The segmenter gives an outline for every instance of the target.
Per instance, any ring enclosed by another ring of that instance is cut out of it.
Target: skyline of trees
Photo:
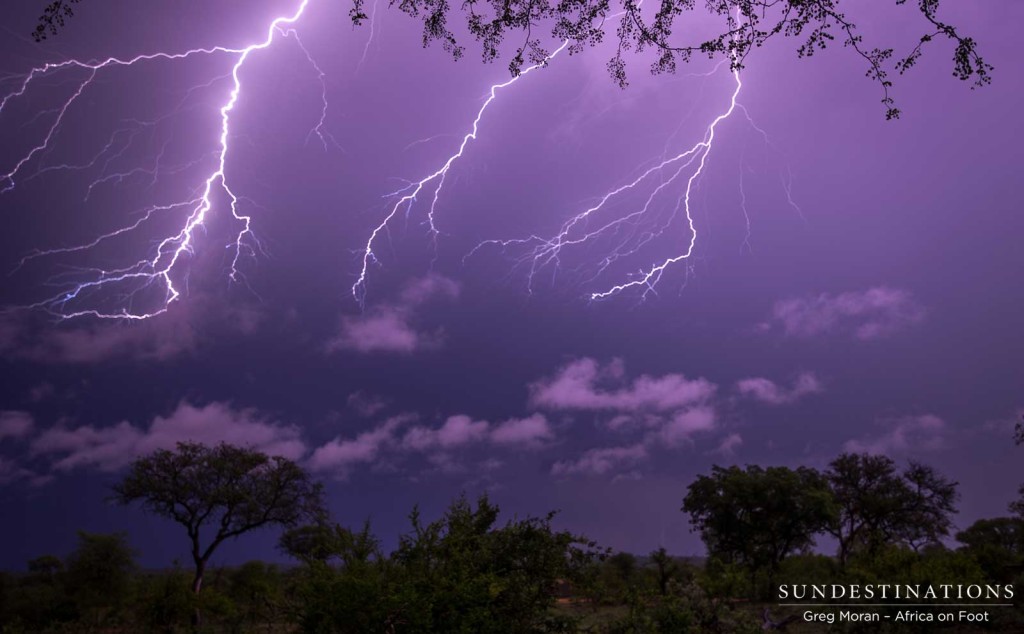
[[[29,560],[26,573],[0,573],[0,632],[96,631],[243,632],[258,627],[270,632],[604,632],[742,632],[784,628],[798,620],[773,604],[775,584],[784,583],[1024,583],[1024,516],[984,518],[953,534],[958,486],[927,465],[911,462],[902,468],[885,456],[841,454],[822,471],[806,467],[717,466],[688,485],[681,507],[708,548],[704,558],[675,557],[663,547],[643,556],[606,549],[584,536],[555,528],[556,514],[501,520],[500,508],[485,494],[473,501],[461,495],[437,518],[428,522],[417,507],[409,513],[409,527],[389,553],[368,522],[355,529],[334,521],[324,508],[320,487],[295,463],[247,448],[180,443],[175,451],[161,450],[137,460],[115,489],[115,502],[140,503],[147,510],[184,526],[198,558],[192,578],[176,561],[171,569],[143,570],[126,534],[78,533],[78,546],[67,557],[44,555]],[[218,544],[270,525],[280,527],[279,549],[295,563],[284,566],[258,561],[227,567],[206,566]],[[1001,631],[1020,631],[1024,618],[1019,608],[998,615]],[[819,536],[836,540],[835,555],[814,551]],[[202,527],[216,528],[204,551],[200,545]]]

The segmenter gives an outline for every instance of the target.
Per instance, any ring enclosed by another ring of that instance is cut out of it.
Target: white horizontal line
[[[889,607],[1013,607],[1014,603],[778,603],[783,607]]]

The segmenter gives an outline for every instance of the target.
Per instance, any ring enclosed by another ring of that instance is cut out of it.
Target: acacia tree
[[[937,544],[944,537],[948,536],[953,525],[952,516],[957,512],[956,505],[959,495],[957,489],[958,483],[948,480],[930,466],[911,461],[901,476],[907,488],[906,497],[902,514],[903,522],[897,533],[898,539],[918,552],[921,547]]]
[[[71,5],[76,4],[81,0],[52,0],[46,4],[43,12],[39,18],[36,28],[32,31],[32,37],[38,42],[47,39],[48,35],[55,35],[59,30],[65,26],[66,20],[70,18],[74,15],[74,11]]]
[[[839,456],[831,462],[825,474],[833,493],[839,513],[827,530],[838,542],[838,560],[844,566],[855,551],[873,553],[886,544],[899,543],[917,549],[925,545],[937,543],[942,537],[947,536],[952,525],[951,516],[956,512],[957,484],[946,479],[929,466],[913,462],[900,474],[893,460],[885,456],[847,453]]]
[[[292,527],[305,519],[322,517],[324,513],[322,486],[312,481],[309,475],[293,461],[279,456],[271,457],[255,449],[232,446],[224,443],[211,447],[198,443],[185,442],[177,444],[176,450],[159,450],[134,462],[124,480],[114,487],[114,499],[123,504],[139,503],[148,511],[172,520],[185,527],[191,544],[190,550],[195,569],[191,591],[196,595],[200,594],[205,570],[215,550],[225,541],[257,529],[275,525]],[[202,532],[208,527],[213,531],[205,541]],[[199,613],[197,608],[193,621],[198,625]]]
[[[506,36],[517,33],[519,38],[508,66],[513,75],[520,73],[526,60],[537,65],[547,61],[551,42],[566,43],[570,55],[603,42],[609,22],[616,25],[617,50],[606,66],[615,82],[623,87],[628,85],[624,52],[653,50],[652,73],[670,73],[697,55],[726,58],[735,70],[741,69],[749,53],[777,35],[798,38],[797,55],[809,58],[837,40],[863,58],[867,77],[878,84],[889,120],[901,114],[890,94],[892,86],[891,73],[902,74],[914,66],[930,43],[941,39],[953,45],[953,76],[976,86],[988,85],[992,68],[978,52],[976,41],[938,17],[940,0],[893,0],[896,6],[915,4],[922,19],[923,33],[898,57],[893,48],[868,47],[853,21],[840,8],[850,6],[853,0],[705,0],[703,9],[721,20],[722,28],[702,40],[679,43],[673,36],[679,18],[698,9],[696,0],[655,0],[642,7],[644,0],[621,0],[621,6],[612,6],[611,0],[468,0],[455,8],[465,14],[465,30],[481,45],[484,62],[498,59]],[[390,0],[400,11],[423,22],[423,46],[437,42],[457,60],[466,50],[450,27],[452,6],[448,0]],[[73,14],[72,5],[80,0],[53,0],[47,3],[32,34],[38,42],[58,32]],[[350,18],[357,26],[367,21],[366,0],[351,0]],[[550,37],[547,44],[538,33],[549,28]]]
[[[654,51],[651,73],[671,73],[697,55],[725,58],[734,70],[742,69],[748,54],[778,34],[799,39],[797,54],[809,58],[837,40],[864,59],[867,77],[878,84],[888,119],[898,118],[900,112],[890,94],[892,72],[903,74],[917,63],[928,44],[938,39],[947,41],[953,45],[953,75],[961,80],[972,80],[975,87],[989,84],[992,67],[978,53],[976,40],[962,34],[958,28],[937,18],[940,0],[914,0],[923,21],[924,31],[903,56],[896,56],[893,48],[867,47],[854,22],[840,10],[853,4],[848,0],[708,0],[700,4],[694,0],[655,0],[642,7],[644,0],[621,0],[621,7],[612,5],[611,0],[470,0],[457,6],[465,13],[465,28],[482,47],[483,60],[492,61],[500,57],[500,48],[506,36],[518,32],[520,39],[508,65],[513,75],[520,73],[527,57],[534,64],[545,63],[550,53],[537,33],[544,22],[549,23],[551,41],[567,44],[570,55],[604,41],[607,20],[616,19],[617,54],[606,65],[616,84],[627,86],[625,52]],[[448,0],[393,0],[401,11],[423,22],[423,46],[437,42],[457,60],[465,50],[449,26],[451,6]],[[679,17],[696,11],[699,5],[721,20],[722,28],[703,40],[679,43],[673,36]],[[351,19],[357,25],[368,19],[364,9],[366,0],[352,0]],[[907,0],[893,0],[897,6],[908,4]]]
[[[694,530],[698,531],[710,554],[727,563],[737,563],[749,570],[753,579],[758,571],[766,570],[771,579],[785,556],[813,546],[814,536],[834,521],[835,507],[826,480],[817,470],[804,467],[796,469],[748,465],[744,470],[736,466],[724,468],[715,465],[710,476],[699,476],[689,487],[681,509],[690,516]]]

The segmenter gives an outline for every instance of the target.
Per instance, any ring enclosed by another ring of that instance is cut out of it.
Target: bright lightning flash
[[[20,261],[19,267],[29,260],[46,256],[87,250],[105,241],[135,230],[158,212],[186,211],[187,215],[178,231],[160,240],[150,255],[128,266],[111,270],[93,268],[80,271],[87,279],[73,283],[67,290],[29,306],[44,309],[61,318],[88,316],[105,319],[143,320],[165,313],[171,304],[178,300],[183,292],[176,281],[180,263],[194,252],[196,232],[201,228],[214,207],[214,196],[226,196],[232,217],[241,226],[228,248],[233,250],[230,278],[234,282],[244,279],[238,265],[244,255],[254,253],[260,247],[253,234],[251,217],[239,211],[240,196],[231,188],[227,175],[227,161],[230,150],[231,118],[243,89],[242,70],[252,54],[270,47],[278,36],[294,38],[323,83],[324,75],[302,44],[293,27],[306,11],[309,0],[301,0],[292,14],[278,17],[272,20],[262,41],[240,48],[218,46],[193,49],[178,53],[157,52],[124,59],[113,57],[100,61],[85,62],[74,60],[46,64],[33,69],[23,77],[15,90],[0,100],[0,115],[10,101],[26,95],[35,80],[62,70],[79,69],[87,72],[86,77],[56,111],[56,116],[41,140],[18,160],[9,171],[0,175],[1,194],[11,191],[24,170],[39,155],[49,150],[69,111],[102,71],[114,67],[127,67],[158,60],[174,61],[202,55],[227,55],[236,57],[230,72],[231,88],[219,109],[220,121],[219,134],[215,140],[216,164],[198,187],[194,198],[165,204],[155,204],[144,210],[137,221],[77,246],[34,251]],[[117,310],[73,307],[98,291],[125,291],[129,298],[158,284],[163,299],[155,309],[140,311],[124,306]],[[324,145],[333,140],[324,128],[327,106],[325,90],[320,121],[312,131]],[[87,166],[93,165],[110,149],[118,132],[110,142]],[[123,178],[125,173],[100,178],[90,188],[105,180]],[[57,166],[66,169],[78,169],[86,166]],[[54,168],[42,168],[34,176]]]
[[[497,98],[500,91],[513,85],[535,70],[543,67],[569,46],[568,40],[540,62],[524,69],[519,74],[504,82],[490,86],[488,95],[478,110],[469,130],[463,137],[457,149],[437,170],[397,191],[385,196],[386,198],[397,197],[382,221],[372,231],[362,251],[361,269],[357,279],[351,289],[352,295],[361,306],[365,304],[366,288],[370,265],[379,261],[374,252],[374,245],[379,238],[388,231],[389,225],[404,206],[407,214],[428,185],[433,184],[432,198],[426,216],[430,234],[435,243],[439,232],[436,225],[435,211],[446,178],[453,164],[462,157],[469,143],[477,138],[480,122],[488,108]]]
[[[668,267],[692,257],[697,241],[697,230],[691,207],[691,195],[704,173],[708,158],[713,148],[718,127],[742,107],[737,100],[743,87],[739,71],[734,69],[730,72],[735,83],[727,107],[709,123],[701,140],[685,150],[657,162],[628,183],[608,191],[597,199],[596,203],[566,221],[554,236],[544,237],[533,235],[526,238],[486,240],[469,252],[467,259],[481,249],[490,246],[505,248],[527,247],[526,253],[518,262],[527,268],[527,288],[532,291],[536,275],[549,266],[555,271],[560,267],[563,249],[589,245],[601,239],[607,239],[613,242],[589,279],[594,280],[612,264],[622,258],[635,254],[669,228],[680,210],[685,217],[687,236],[685,250],[643,269],[631,279],[589,294],[591,300],[606,299],[630,289],[642,289],[642,297],[653,291]],[[620,214],[593,229],[590,225],[600,213],[612,207],[617,200],[641,190],[648,182],[654,185],[634,210]],[[655,213],[656,199],[674,183],[685,177],[685,185],[682,195],[666,218]]]

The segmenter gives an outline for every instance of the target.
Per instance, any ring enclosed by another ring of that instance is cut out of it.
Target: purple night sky
[[[886,122],[877,85],[864,78],[863,60],[838,44],[809,60],[796,59],[796,41],[776,40],[747,59],[736,109],[718,124],[703,163],[656,170],[572,227],[560,250],[549,246],[566,222],[658,165],[701,142],[737,86],[727,67],[699,58],[675,75],[649,76],[649,59],[633,57],[629,88],[616,88],[604,69],[615,42],[571,56],[565,52],[496,93],[435,198],[439,176],[398,210],[374,240],[364,283],[358,284],[368,238],[413,186],[456,154],[493,84],[509,81],[506,63],[482,64],[472,44],[458,63],[438,47],[421,48],[420,24],[381,2],[370,24],[352,28],[344,1],[316,0],[238,68],[240,91],[229,116],[223,178],[251,223],[232,276],[241,221],[232,217],[229,192],[215,178],[207,213],[167,276],[178,295],[163,313],[146,319],[59,318],[76,310],[140,316],[163,309],[168,280],[152,277],[74,289],[159,254],[163,267],[196,204],[219,161],[221,124],[239,54],[228,51],[99,68],[65,67],[39,75],[17,96],[29,70],[47,63],[262,44],[275,17],[293,15],[302,0],[82,3],[62,34],[37,45],[28,37],[43,3],[12,3],[0,44],[0,124],[0,205],[0,353],[0,500],[5,544],[0,568],[21,568],[30,557],[70,551],[77,530],[128,531],[145,564],[159,567],[187,554],[176,525],[104,501],[127,462],[181,439],[248,444],[298,460],[325,482],[334,518],[352,526],[368,517],[391,544],[415,503],[433,518],[454,495],[488,491],[505,512],[522,516],[560,508],[558,523],[614,548],[643,553],[662,545],[679,556],[703,551],[679,508],[688,482],[717,463],[823,466],[844,449],[928,462],[962,484],[958,526],[1005,513],[1024,476],[1011,431],[1024,410],[1022,123],[1021,2],[945,3],[942,15],[975,38],[994,69],[993,85],[973,91],[950,76],[951,49],[940,41],[894,88],[902,119]],[[870,12],[849,10],[871,45],[912,46],[922,27],[914,8],[888,2]],[[692,238],[682,200],[690,181],[689,212],[697,234],[691,256],[669,266],[649,293],[640,285],[591,302],[591,298],[685,252]],[[223,552],[218,563],[280,558],[272,531],[241,538]],[[137,223],[137,227],[86,248],[33,257],[41,250],[75,247]],[[687,27],[699,35],[713,26],[702,16]]]

